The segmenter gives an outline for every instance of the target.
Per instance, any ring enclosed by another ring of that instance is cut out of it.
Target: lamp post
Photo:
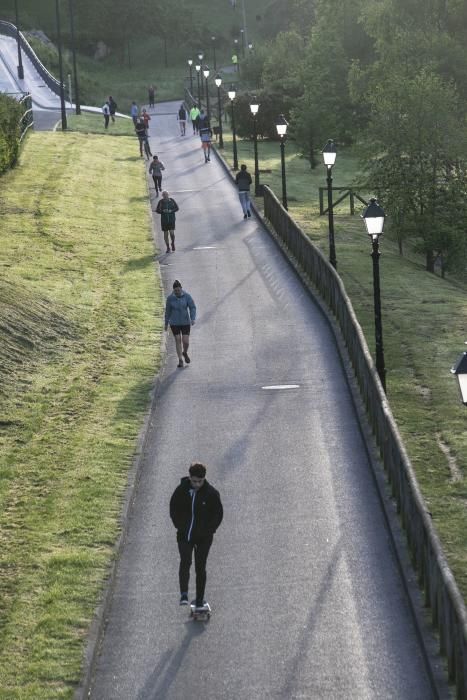
[[[210,73],[210,71],[207,65],[206,65],[203,71],[203,74],[205,78],[206,103],[207,107],[207,114],[209,120],[210,118],[210,112],[209,91],[208,80]]]
[[[234,101],[236,94],[233,84],[228,92],[228,96],[231,102],[231,115],[232,123],[233,145],[233,169],[238,171],[238,159],[236,139],[235,125],[234,112]]]
[[[70,29],[71,43],[72,52],[73,70],[74,80],[75,102],[75,113],[80,116],[81,113],[80,100],[79,95],[79,91],[76,56],[75,40],[74,23],[74,0],[69,0]]]
[[[373,278],[374,298],[375,330],[376,354],[376,368],[383,388],[386,393],[386,388],[385,373],[386,375],[384,356],[382,326],[380,284],[379,261],[380,254],[379,247],[379,238],[383,232],[385,216],[384,210],[380,207],[375,198],[371,198],[370,203],[362,215],[369,236],[372,242]]]
[[[334,268],[337,269],[337,263],[335,246],[334,235],[333,199],[332,192],[332,168],[336,159],[336,149],[332,140],[328,140],[328,141],[322,152],[324,163],[327,169],[327,182],[328,204],[329,239],[329,259]]]
[[[65,100],[63,76],[62,46],[61,41],[61,26],[60,21],[59,0],[56,0],[56,12],[57,34],[58,55],[59,61],[59,69],[60,91],[61,114],[61,118],[62,130],[67,130],[67,121],[65,105]]]
[[[192,96],[193,94],[193,78],[192,71],[193,61],[192,59],[188,59],[187,62],[189,66],[190,74],[190,92]]]
[[[240,29],[241,37],[242,55],[243,59],[245,56],[245,43],[244,28]]]
[[[219,147],[222,148],[224,147],[223,138],[222,124],[221,103],[221,93],[220,89],[222,82],[221,76],[218,73],[215,78],[215,83],[217,87],[218,103],[218,116],[219,138]]]
[[[211,37],[213,44],[212,42],[213,52],[213,62],[214,70],[217,70],[216,55],[216,37],[214,36]]]
[[[248,48],[250,52],[253,50],[253,43],[249,42],[251,43],[248,43]]]
[[[253,129],[254,151],[254,156],[255,168],[254,172],[255,190],[255,196],[260,196],[261,193],[259,181],[259,169],[258,158],[257,135],[257,114],[260,106],[255,96],[250,104],[250,111],[253,117]]]
[[[17,71],[19,79],[24,79],[24,71],[22,61],[21,45],[20,40],[19,17],[18,4],[18,0],[15,0],[15,12],[16,34],[17,46],[18,58],[18,62]]]
[[[465,405],[467,405],[467,352],[463,352],[459,357],[456,363],[451,370],[451,373],[456,375],[458,380],[460,393],[462,402]]]
[[[287,131],[288,123],[282,114],[276,119],[276,127],[277,133],[281,140],[280,146],[281,154],[281,163],[282,185],[282,201],[284,207],[287,211],[288,207],[286,185],[285,158],[285,140]]]
[[[197,83],[198,103],[198,108],[201,109],[201,102],[200,81],[200,75],[201,65],[196,63],[195,68],[197,76]]]

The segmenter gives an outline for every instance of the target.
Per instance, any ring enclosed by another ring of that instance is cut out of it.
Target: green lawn
[[[86,635],[107,574],[119,528],[119,514],[138,435],[160,361],[161,315],[161,287],[155,272],[147,191],[143,162],[135,153],[134,138],[61,133],[34,133],[29,136],[17,167],[2,178],[0,209],[2,221],[0,320],[0,373],[2,398],[0,425],[0,699],[43,700],[71,698],[80,673]]]
[[[457,279],[443,279],[425,271],[422,258],[410,253],[408,257],[400,257],[395,241],[384,235],[380,242],[381,256],[380,261],[383,326],[388,398],[417,476],[424,497],[463,596],[467,601],[467,409],[460,403],[457,382],[449,372],[458,355],[464,350],[467,337],[467,284]],[[372,353],[375,347],[371,246],[360,216],[363,206],[356,202],[356,216],[350,216],[348,200],[337,207],[335,214],[335,239],[338,271],[344,282]],[[293,142],[286,143],[286,165],[289,212],[316,245],[328,255],[328,216],[319,217],[318,188],[326,185],[326,171],[322,165],[311,171],[308,162],[297,154]],[[269,185],[281,197],[280,151],[278,143],[259,142],[259,170],[272,170],[261,174],[261,181]],[[357,153],[353,150],[340,151],[333,172],[333,185],[342,186],[360,182]],[[245,162],[254,173],[253,143],[238,141],[239,164]],[[231,135],[226,133],[224,157],[233,164]],[[358,191],[365,198],[371,193]]]

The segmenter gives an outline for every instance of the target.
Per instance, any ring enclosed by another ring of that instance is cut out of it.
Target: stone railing
[[[323,255],[300,229],[269,188],[264,186],[264,215],[289,253],[295,260],[301,270],[319,292],[340,327],[377,443],[408,542],[413,563],[425,597],[425,604],[431,608],[432,621],[439,634],[440,652],[447,657],[449,681],[455,685],[457,700],[467,700],[467,613],[464,603],[446,559],[422,497],[411,464],[404,447],[361,329],[342,282],[336,272]]]

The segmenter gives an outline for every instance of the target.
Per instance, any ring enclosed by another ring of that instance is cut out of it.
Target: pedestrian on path
[[[193,135],[194,135],[199,132],[198,131],[198,119],[200,114],[200,110],[196,104],[194,104],[190,111],[190,118],[192,122],[193,130]]]
[[[139,141],[140,156],[143,156],[143,146],[148,160],[152,155],[149,143],[147,132],[144,121],[140,116],[136,119],[135,131]]]
[[[169,324],[175,340],[177,356],[179,360],[178,367],[183,369],[184,365],[183,358],[188,365],[191,361],[188,352],[191,326],[195,325],[196,315],[196,306],[191,295],[184,291],[180,282],[176,279],[173,284],[173,291],[167,298],[165,312],[165,329],[167,332]]]
[[[169,197],[169,193],[166,191],[162,191],[162,197],[158,203],[155,211],[161,215],[161,226],[164,236],[164,240],[166,244],[166,252],[170,254],[169,237],[170,237],[172,251],[175,251],[175,224],[176,218],[175,213],[180,209],[174,199]]]
[[[210,161],[210,155],[212,136],[212,131],[209,122],[209,120],[202,110],[198,119],[198,125],[202,148],[204,153],[205,163]]]
[[[109,103],[110,116],[112,120],[113,123],[115,123],[115,117],[117,109],[117,104],[112,96],[109,96],[108,105]]]
[[[162,176],[162,172],[165,168],[164,164],[159,160],[157,155],[154,155],[151,163],[149,168],[149,172],[152,176],[155,185],[156,195],[158,195],[161,191]]]
[[[151,119],[150,115],[149,114],[145,108],[143,108],[142,111],[141,116],[144,121],[147,132],[148,132],[149,128],[149,122]]]
[[[238,188],[239,197],[245,219],[251,217],[250,204],[250,186],[252,183],[252,179],[250,174],[247,170],[247,166],[242,163],[240,171],[236,174],[235,181]]]
[[[200,611],[205,610],[206,567],[209,551],[213,541],[213,536],[223,520],[223,508],[219,493],[206,479],[206,466],[199,462],[193,462],[189,468],[189,476],[182,477],[179,485],[175,490],[170,501],[170,516],[177,531],[177,540],[180,557],[179,575],[180,595],[180,605],[188,605],[189,580],[193,554],[195,559],[196,589],[195,607]]]
[[[149,108],[154,108],[155,104],[155,87],[154,85],[150,85],[148,89],[148,98]]]
[[[107,129],[109,124],[110,116],[110,107],[108,101],[106,101],[103,106],[102,108],[102,112],[104,116],[104,123],[105,129]]]
[[[136,127],[136,123],[138,116],[139,110],[136,102],[134,100],[131,105],[130,111],[130,115],[132,118],[133,122]]]
[[[180,132],[181,136],[185,135],[186,126],[187,114],[184,103],[182,103],[179,108],[177,118],[179,122]]]

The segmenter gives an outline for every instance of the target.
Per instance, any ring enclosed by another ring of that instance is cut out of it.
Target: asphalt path
[[[172,337],[168,337],[168,352],[150,422],[125,543],[117,569],[110,612],[96,667],[91,696],[94,700],[223,700],[310,698],[428,700],[432,692],[346,380],[328,324],[257,218],[244,221],[235,188],[216,159],[205,165],[199,141],[188,127],[186,137],[180,137],[176,117],[177,103],[158,105],[151,123],[151,146],[166,166],[163,185],[178,202],[176,252],[159,257],[165,292],[169,292],[176,277],[194,297],[199,317],[192,333],[191,366],[178,370]],[[208,563],[207,597],[214,612],[209,624],[190,621],[187,609],[179,606],[177,545],[168,510],[170,495],[194,458],[208,464],[208,479],[220,490],[225,510],[224,521],[216,535]],[[159,249],[165,250],[155,214]],[[286,384],[297,388],[267,389]],[[150,190],[153,209],[157,200]]]

